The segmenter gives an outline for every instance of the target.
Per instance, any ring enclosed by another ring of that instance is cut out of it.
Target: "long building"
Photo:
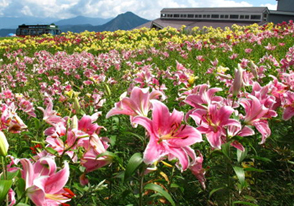
[[[255,23],[260,25],[265,24],[269,22],[278,23],[287,22],[294,19],[294,0],[278,0],[277,10],[270,10],[266,7],[229,7],[207,8],[165,8],[161,10],[160,14],[160,18],[156,19],[139,27],[145,27],[161,29],[168,26],[173,27],[179,29],[183,25],[185,25],[187,29],[192,29],[190,28],[197,27],[201,28],[204,26],[211,27],[219,27],[223,28],[232,26],[233,24],[244,25],[249,25]]]

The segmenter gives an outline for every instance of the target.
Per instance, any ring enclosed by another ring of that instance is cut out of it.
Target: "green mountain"
[[[149,21],[149,20],[140,17],[131,12],[125,12],[127,13],[120,14],[116,17],[108,22],[102,25],[97,26],[93,26],[88,24],[76,25],[71,26],[69,25],[59,26],[60,29],[64,32],[70,31],[79,33],[86,30],[91,31],[99,32],[100,31],[105,31],[126,30],[130,30]]]
[[[57,25],[61,26],[78,25],[89,24],[95,26],[104,24],[110,21],[112,18],[105,19],[103,18],[93,18],[81,16],[77,16],[77,17],[66,19],[61,20],[54,22]]]

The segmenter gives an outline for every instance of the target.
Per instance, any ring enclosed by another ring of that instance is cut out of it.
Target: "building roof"
[[[212,26],[211,27],[215,28],[219,27],[223,29],[226,27],[230,27],[235,24],[242,26],[250,25],[254,22],[242,21],[237,21],[239,22],[233,21],[202,21],[190,20],[192,21],[186,20],[172,20],[156,19],[156,20],[148,22],[136,28],[141,28],[145,27],[150,28],[154,27],[162,29],[162,28],[167,27],[172,27],[178,29],[179,29],[183,26],[181,25],[185,25],[187,29],[191,29],[195,27],[197,27],[201,28],[205,26],[208,27]],[[262,25],[263,24],[267,22],[258,22],[258,24]]]
[[[270,14],[279,15],[287,15],[294,16],[294,12],[286,12],[282,11],[270,10]]]
[[[266,7],[214,7],[204,8],[198,7],[200,8],[163,8],[161,11],[161,13],[166,13],[185,12],[223,12],[227,12],[246,13],[262,13],[269,9]]]

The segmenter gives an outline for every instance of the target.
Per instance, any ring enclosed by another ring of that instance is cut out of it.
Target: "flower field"
[[[196,28],[192,30],[167,28],[161,30],[137,29],[131,31],[67,33],[57,36],[0,38],[0,154],[1,158],[0,201],[4,205],[63,205],[140,205],[229,205],[294,205],[294,139],[294,25],[291,21],[283,24],[252,25],[245,27],[235,26],[226,29]]]

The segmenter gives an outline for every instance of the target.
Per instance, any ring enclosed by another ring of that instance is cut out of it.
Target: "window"
[[[218,14],[215,14],[211,15],[211,18],[219,18],[219,15]]]
[[[257,20],[261,19],[261,15],[251,15],[251,19],[259,19]]]
[[[161,17],[166,17],[166,14],[161,14]]]
[[[230,19],[238,19],[239,17],[239,15],[230,15]]]
[[[194,15],[192,14],[188,14],[188,18],[194,18]]]
[[[240,15],[240,19],[249,19],[249,15]]]
[[[179,14],[174,14],[174,17],[177,18],[179,17]]]
[[[180,17],[182,18],[186,18],[188,16],[185,14],[181,14]]]
[[[220,18],[228,18],[228,15],[220,15]]]
[[[167,17],[173,17],[173,15],[171,14],[167,14]]]
[[[267,16],[266,12],[263,16],[263,20],[266,21],[267,20]]]

